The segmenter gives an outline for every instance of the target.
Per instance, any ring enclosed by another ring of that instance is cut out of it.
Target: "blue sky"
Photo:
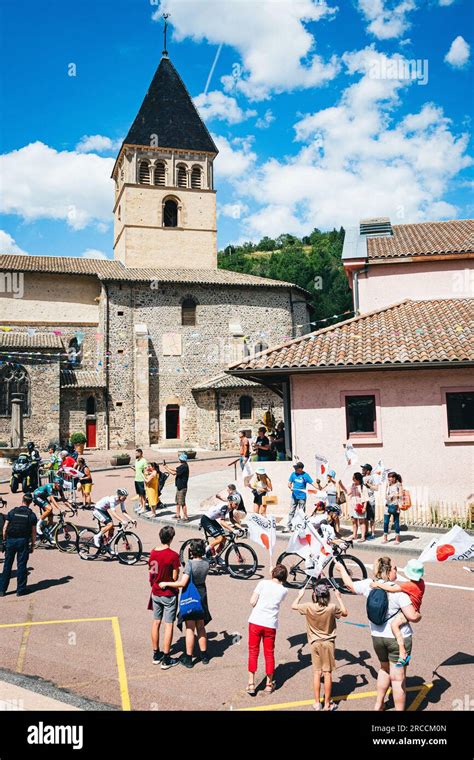
[[[283,233],[308,234],[315,226],[324,229],[355,223],[360,217],[386,214],[396,223],[472,216],[471,123],[472,119],[472,0],[261,0],[163,0],[160,5],[149,0],[83,0],[79,3],[2,0],[1,157],[0,246],[2,251],[50,255],[112,256],[112,217],[113,187],[108,178],[117,147],[134,118],[160,59],[162,44],[161,12],[171,12],[168,51],[221,149],[216,163],[219,245]],[[219,50],[214,73],[205,93],[207,79]]]

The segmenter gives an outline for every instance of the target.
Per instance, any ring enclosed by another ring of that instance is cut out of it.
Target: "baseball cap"
[[[304,469],[304,464],[301,462],[297,462],[294,466],[293,464],[294,469]]]
[[[412,559],[407,562],[405,567],[402,571],[406,577],[411,580],[418,581],[423,577],[424,573],[424,567],[423,563],[416,559]]]
[[[332,469],[328,471],[328,476],[332,477],[330,478],[335,478],[336,476],[336,471]]]
[[[373,469],[372,466],[373,465],[368,464],[364,464],[363,466],[362,464],[362,469],[366,469],[371,471]]]

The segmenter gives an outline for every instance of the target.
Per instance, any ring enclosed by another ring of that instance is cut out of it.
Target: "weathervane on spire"
[[[162,16],[164,20],[164,48],[162,52],[163,56],[168,56],[167,45],[167,29],[168,25],[167,20],[169,18],[171,14],[169,13],[163,13]]]

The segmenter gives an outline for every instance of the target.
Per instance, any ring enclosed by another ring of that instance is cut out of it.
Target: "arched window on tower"
[[[155,165],[154,174],[154,184],[158,186],[165,186],[166,182],[166,172],[165,163],[160,162]]]
[[[239,402],[239,409],[240,419],[252,419],[253,404],[253,400],[251,396],[241,396]]]
[[[196,302],[191,298],[185,298],[182,303],[182,315],[181,324],[184,326],[192,326],[196,325]]]
[[[185,188],[187,187],[187,169],[185,165],[182,164],[177,166],[177,178],[176,183],[178,187]]]
[[[87,398],[86,403],[86,415],[93,416],[97,415],[96,414],[96,401],[95,397],[91,395]]]
[[[176,200],[172,199],[167,199],[163,205],[163,226],[169,228],[178,226],[178,204]]]
[[[146,161],[141,161],[139,165],[139,184],[150,184],[150,164]]]
[[[75,368],[80,366],[82,361],[82,350],[81,346],[78,341],[76,337],[70,340],[68,348],[68,363],[70,368]]]
[[[30,411],[30,384],[28,372],[24,367],[18,364],[8,364],[1,367],[0,372],[0,417],[10,417],[12,412],[12,394],[22,394],[22,409],[23,415],[29,415]]]
[[[192,168],[191,179],[191,189],[200,189],[202,185],[202,172],[200,166],[196,166]]]

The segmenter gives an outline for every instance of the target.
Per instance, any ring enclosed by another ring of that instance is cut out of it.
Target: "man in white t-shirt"
[[[380,663],[377,680],[377,697],[374,709],[379,712],[384,710],[384,702],[387,691],[391,687],[396,711],[404,711],[406,699],[406,667],[398,667],[399,651],[396,639],[391,629],[390,622],[400,609],[408,621],[417,621],[417,613],[406,593],[387,593],[388,606],[387,617],[383,625],[377,625],[369,620],[374,649]],[[337,563],[344,585],[355,594],[362,595],[367,598],[372,590],[372,580],[368,579],[354,582],[341,563]],[[388,557],[381,557],[374,564],[375,579],[394,582],[397,580],[397,568]],[[411,651],[413,630],[408,622],[400,628],[408,655]]]

